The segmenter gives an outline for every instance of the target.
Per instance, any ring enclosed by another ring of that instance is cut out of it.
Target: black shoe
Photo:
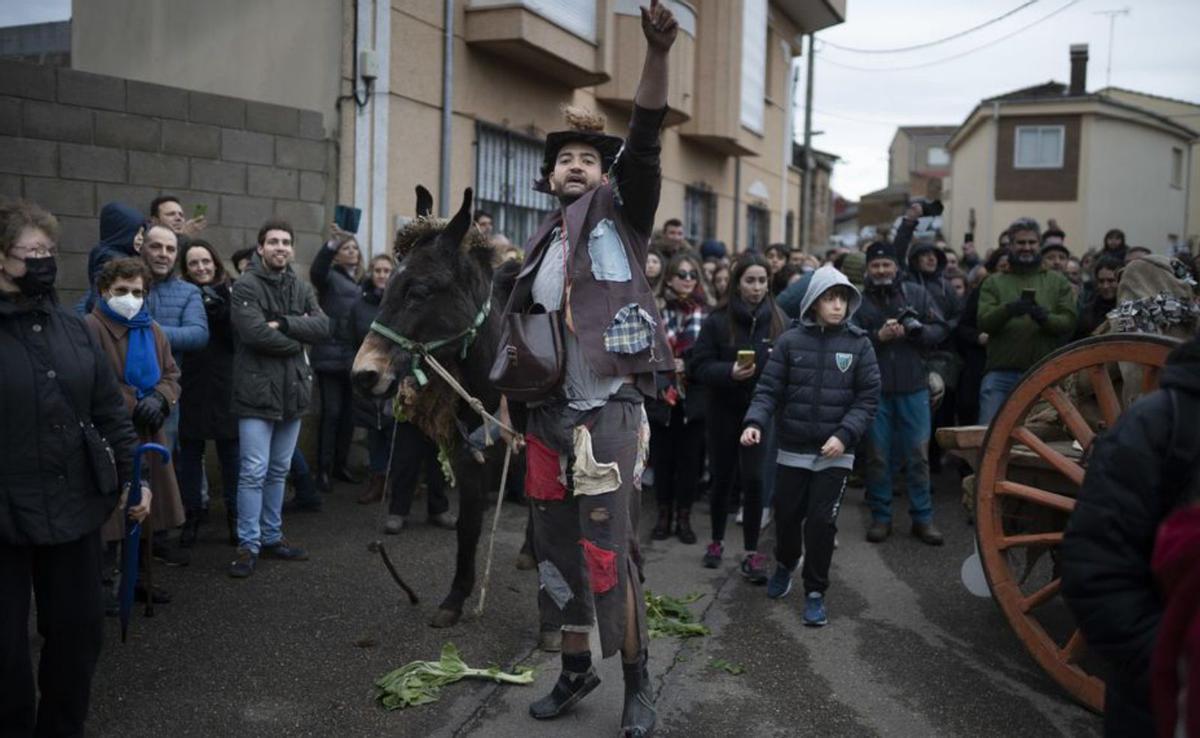
[[[556,718],[570,709],[600,684],[600,679],[593,668],[589,667],[586,673],[578,674],[563,671],[549,694],[531,704],[529,708],[530,715],[535,719],[544,720]]]
[[[890,522],[873,521],[868,529],[866,536],[866,541],[874,543],[881,543],[891,535],[892,527]]]
[[[677,513],[676,535],[680,541],[685,544],[695,544],[697,541],[697,537],[690,524],[690,510],[684,509],[679,509]]]
[[[234,578],[247,578],[253,573],[257,560],[257,554],[247,548],[239,548],[237,558],[229,565],[229,575]]]
[[[154,585],[151,589],[151,593],[153,600],[153,604],[167,604],[171,603],[172,599],[169,593],[164,589]],[[144,583],[140,582],[135,585],[134,595],[137,602],[147,602],[147,592]]]
[[[363,478],[351,472],[346,467],[340,467],[332,473],[333,480],[334,479],[356,485],[363,483]]]
[[[623,736],[630,738],[645,738],[652,735],[656,722],[655,702],[647,667],[647,655],[644,650],[635,664],[622,663],[625,686],[624,705],[621,724]]]
[[[911,529],[912,535],[925,544],[933,546],[940,546],[944,544],[944,539],[942,534],[932,522],[914,522]]]
[[[177,546],[167,545],[155,545],[153,555],[154,560],[171,567],[184,567],[190,565],[190,553]]]
[[[316,478],[316,489],[323,493],[328,493],[332,491],[332,482],[330,476],[327,472],[320,472]],[[300,484],[296,484],[297,488]]]
[[[295,513],[319,513],[322,509],[322,504],[320,500],[314,502],[302,501],[294,497],[292,499],[285,501],[281,511],[288,514]]]
[[[653,540],[665,540],[670,537],[671,533],[672,513],[672,507],[660,505],[659,508],[658,518],[652,532],[651,536]]]
[[[178,545],[183,548],[190,548],[194,546],[198,537],[198,531],[201,521],[201,516],[199,512],[189,514],[182,527]]]

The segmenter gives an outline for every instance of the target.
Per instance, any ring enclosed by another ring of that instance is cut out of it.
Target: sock
[[[585,651],[576,654],[562,653],[562,657],[563,671],[570,674],[579,675],[587,673],[591,668],[592,664],[590,651]]]

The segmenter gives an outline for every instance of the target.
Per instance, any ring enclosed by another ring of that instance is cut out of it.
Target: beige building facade
[[[497,229],[520,242],[554,202],[532,190],[546,133],[562,127],[561,105],[582,103],[607,115],[609,132],[624,135],[645,49],[637,0],[311,0],[302,4],[273,0],[251,3],[221,0],[199,6],[180,0],[74,0],[73,63],[81,69],[319,110],[339,144],[336,163],[338,201],[364,209],[360,238],[372,254],[388,250],[395,228],[414,211],[414,188],[420,183],[435,193],[435,209],[454,211],[465,188],[473,187],[478,207],[494,214]],[[793,165],[791,112],[803,35],[844,21],[846,0],[668,0],[681,25],[672,53],[668,123],[663,135],[663,186],[657,220],[680,217],[692,241],[716,238],[741,249],[778,241],[796,243],[801,210],[801,170]],[[199,27],[204,33],[184,34],[180,29]]]
[[[1043,225],[1052,217],[1067,234],[1067,245],[1077,254],[1101,245],[1106,230],[1121,227],[1129,243],[1145,246],[1157,253],[1166,253],[1171,243],[1197,242],[1200,225],[1195,219],[1197,182],[1194,152],[1199,134],[1181,113],[1171,117],[1145,104],[1140,93],[1086,92],[1086,47],[1073,47],[1072,84],[1048,83],[982,101],[949,140],[953,160],[947,200],[948,236],[957,243],[966,232],[974,232],[976,243],[990,247],[1009,223],[1021,216],[1036,217]]]

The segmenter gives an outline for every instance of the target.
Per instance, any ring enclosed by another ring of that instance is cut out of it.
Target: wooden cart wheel
[[[976,490],[978,547],[991,592],[1028,652],[1056,682],[1086,707],[1102,712],[1104,688],[1095,659],[1089,656],[1083,639],[1061,595],[1056,553],[1084,476],[1086,459],[1096,431],[1060,383],[1080,371],[1090,378],[1101,417],[1100,428],[1112,427],[1122,410],[1121,398],[1109,372],[1110,365],[1118,363],[1142,365],[1142,393],[1157,389],[1159,374],[1171,349],[1179,344],[1175,339],[1147,334],[1119,334],[1081,340],[1051,354],[1028,371],[1006,401],[988,429],[980,455]],[[1046,443],[1025,426],[1026,417],[1039,400],[1051,404],[1083,453],[1072,453],[1070,443]],[[1016,446],[1020,454],[1037,456],[1033,464],[1011,464]],[[1042,472],[1028,468],[1041,465]]]

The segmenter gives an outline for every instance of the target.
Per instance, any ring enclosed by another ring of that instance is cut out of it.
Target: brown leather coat
[[[149,481],[153,495],[149,521],[153,530],[165,530],[182,525],[185,515],[172,463],[162,464],[156,455],[148,454],[143,461],[149,464]],[[101,313],[98,307],[84,318],[113,366],[126,407],[131,413],[136,403],[136,390],[122,381],[128,344],[128,328],[113,321]],[[169,403],[172,413],[178,412],[178,403],[180,392],[180,372],[172,356],[169,342],[159,326],[154,323],[153,330],[161,377],[155,388]],[[119,507],[102,528],[102,536],[105,541],[120,540],[124,534],[124,511]],[[139,435],[139,443],[153,442],[169,447],[165,432],[161,428],[151,437]]]

